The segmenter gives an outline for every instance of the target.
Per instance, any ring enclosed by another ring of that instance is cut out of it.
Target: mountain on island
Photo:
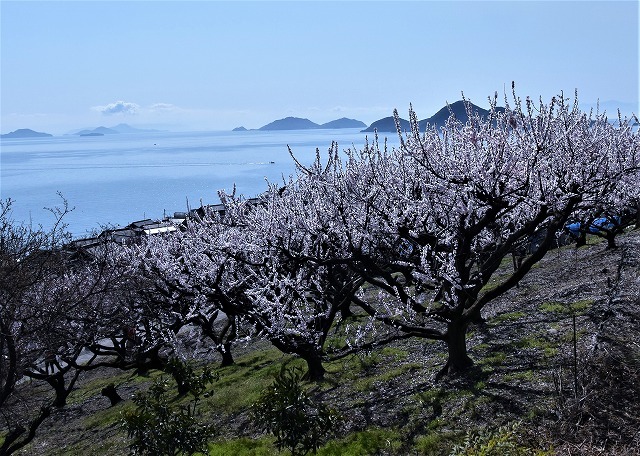
[[[283,130],[323,129],[359,128],[366,127],[366,124],[358,120],[343,118],[332,121],[322,124],[315,123],[306,118],[290,117],[285,117],[287,118],[276,120],[258,129],[262,131]]]
[[[103,134],[101,135],[110,134],[115,134],[119,133],[119,132],[113,129],[102,126],[90,130],[86,129],[80,131],[74,134],[81,136],[87,136],[95,134]]]
[[[327,129],[355,128],[366,128],[366,123],[353,119],[344,118],[344,117],[339,119],[328,122],[321,125],[320,128]]]
[[[5,134],[0,135],[0,137],[9,139],[14,138],[32,138],[49,137],[54,136],[47,133],[39,132],[29,129],[19,129],[12,132]]]
[[[77,132],[73,133],[74,135],[87,136],[96,136],[96,134],[109,135],[107,134],[130,133],[157,132],[161,130],[147,129],[141,129],[133,127],[127,124],[122,123],[115,126],[109,128],[102,126],[92,129],[84,129]]]
[[[431,117],[419,121],[419,127],[421,131],[425,130],[427,124],[436,128],[443,127],[452,113],[459,121],[465,123],[468,119],[466,105],[463,99],[449,105],[442,108]],[[361,131],[366,132],[371,132],[375,131],[382,132],[397,132],[394,117],[387,117],[374,122],[367,128]],[[485,117],[489,116],[489,111],[473,104],[469,103],[472,111],[477,112],[480,116]],[[400,118],[400,127],[402,131],[406,131],[410,130],[410,121]],[[504,108],[498,107],[497,111],[504,111]]]
[[[262,131],[283,130],[291,130],[314,129],[320,128],[321,126],[305,118],[287,117],[283,119],[276,120],[258,129]]]
[[[112,127],[110,128],[118,133],[134,133],[155,132],[159,132],[162,130],[152,129],[146,129],[136,128],[131,126],[127,124],[122,123]]]
[[[396,128],[395,121],[393,116],[389,116],[374,122],[367,128],[361,131],[364,132],[396,132]],[[400,119],[400,127],[402,131],[409,130],[410,128],[410,122],[404,119]]]

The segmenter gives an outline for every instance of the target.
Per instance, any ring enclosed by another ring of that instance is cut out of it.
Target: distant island
[[[9,139],[14,138],[35,138],[48,137],[52,137],[53,135],[47,133],[39,132],[29,129],[19,129],[12,132],[5,134],[0,135],[0,137]]]
[[[315,123],[306,118],[290,117],[285,117],[287,118],[276,120],[258,129],[262,131],[287,130],[323,129],[361,128],[366,128],[366,124],[360,121],[352,119],[344,118],[339,119],[322,124]]]
[[[249,131],[243,126],[239,126],[241,127],[237,127],[232,130],[232,131],[236,132],[234,131]]]
[[[422,132],[425,129],[427,124],[439,128],[445,125],[446,122],[452,113],[459,121],[465,123],[468,119],[465,101],[460,100],[442,108],[434,115],[426,119],[419,121],[419,127]],[[361,132],[397,132],[394,118],[390,116],[374,122],[367,128]],[[477,112],[480,116],[485,117],[489,116],[489,111],[479,107],[469,102],[472,111]],[[400,118],[400,130],[405,131],[410,130],[410,121]],[[504,111],[504,108],[498,107],[497,111]]]
[[[75,135],[82,136],[87,136],[91,135],[92,136],[110,134],[118,134],[119,132],[110,128],[104,127],[103,125],[92,130],[82,130],[76,133],[75,134]]]
[[[77,132],[73,133],[74,135],[85,136],[96,136],[113,134],[126,133],[136,133],[153,132],[157,132],[161,130],[147,129],[141,129],[132,127],[123,123],[109,128],[102,126],[92,129],[84,129]]]

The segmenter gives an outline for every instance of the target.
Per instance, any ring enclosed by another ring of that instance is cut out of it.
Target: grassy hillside
[[[377,350],[325,363],[328,373],[323,383],[307,385],[314,398],[335,408],[343,418],[339,438],[329,441],[317,454],[326,455],[450,455],[455,445],[470,447],[492,437],[492,445],[501,442],[511,448],[531,448],[516,454],[567,454],[640,454],[640,237],[639,229],[621,235],[618,250],[608,250],[595,238],[579,250],[570,245],[549,253],[518,286],[488,306],[484,311],[485,323],[471,327],[467,345],[476,365],[467,376],[434,381],[434,377],[446,360],[444,343],[414,339],[397,342]],[[57,411],[42,425],[33,443],[23,450],[21,455],[127,455],[128,438],[118,422],[124,409],[134,406],[129,399],[113,407],[100,393],[103,387],[114,382],[121,396],[128,399],[136,391],[145,388],[162,373],[150,372],[147,376],[104,370],[84,374],[66,407]],[[236,349],[236,365],[218,369],[219,378],[201,403],[203,418],[215,425],[216,434],[211,437],[210,455],[276,455],[272,437],[262,434],[250,418],[250,407],[284,364],[303,367],[303,363],[261,342]],[[43,393],[27,383],[21,392],[34,396]],[[219,363],[213,353],[206,362]],[[511,268],[510,261],[505,261],[502,268]],[[481,454],[461,451],[457,454]]]

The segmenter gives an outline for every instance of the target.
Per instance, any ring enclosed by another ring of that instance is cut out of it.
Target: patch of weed
[[[144,377],[133,374],[129,372],[107,377],[96,378],[88,382],[84,383],[76,384],[76,388],[70,394],[67,399],[67,405],[79,404],[97,395],[100,395],[102,389],[112,383],[117,386],[125,384],[138,384],[145,383],[158,377],[163,373],[160,371],[152,371],[149,375]]]
[[[327,372],[337,374],[343,379],[363,381],[369,381],[366,379],[362,380],[361,377],[379,373],[381,367],[389,363],[397,361],[401,361],[408,356],[408,351],[392,347],[384,347],[383,349],[373,352],[360,353],[341,360],[326,364]],[[418,366],[413,363],[412,367]]]
[[[458,433],[452,432],[437,432],[431,431],[426,434],[416,437],[414,444],[414,449],[417,455],[432,456],[448,455],[453,445],[459,441],[460,437]]]
[[[260,395],[272,382],[274,377],[285,363],[292,367],[297,366],[303,369],[307,367],[303,360],[290,356],[283,355],[274,348],[252,353],[238,359],[235,365],[218,369],[219,379],[213,386],[213,393],[207,398],[202,399],[204,409],[214,410],[220,413],[235,413],[248,407],[257,400]]]
[[[578,315],[580,315],[586,312],[589,308],[593,306],[594,302],[594,300],[589,299],[585,299],[583,300],[576,301],[572,303],[571,303],[570,307],[572,311],[576,313]]]
[[[273,437],[264,437],[259,439],[242,438],[209,443],[209,456],[227,456],[231,455],[238,456],[274,456],[280,453],[273,447]]]
[[[555,302],[545,302],[540,305],[539,308],[540,311],[550,313],[564,313],[566,308],[567,308],[567,305],[561,303]]]
[[[381,355],[387,358],[392,358],[399,361],[405,359],[409,354],[407,350],[400,349],[395,347],[391,347],[387,346],[381,350]]]
[[[507,357],[507,354],[503,352],[498,351],[493,353],[479,360],[478,363],[481,366],[498,366],[504,363]]]
[[[84,426],[87,430],[107,427],[113,425],[119,425],[121,419],[122,413],[129,410],[133,410],[135,406],[131,401],[125,401],[111,407],[96,412],[84,419]]]
[[[515,321],[520,319],[526,316],[527,314],[521,311],[513,311],[515,312],[510,312],[497,315],[491,321],[492,324],[497,324],[507,322]]]
[[[445,420],[441,418],[435,418],[428,423],[427,428],[429,430],[435,430],[443,428],[446,424],[447,424]]]
[[[533,370],[524,370],[526,371],[521,371],[510,373],[505,374],[503,378],[505,382],[518,381],[533,381],[535,377],[535,374]]]
[[[542,303],[539,307],[539,310],[543,312],[560,314],[561,315],[581,315],[585,313],[594,303],[594,301],[590,299],[584,299],[586,300],[581,300],[571,303],[549,302]]]
[[[378,374],[359,379],[354,384],[354,388],[358,391],[368,391],[374,388],[375,384],[387,382],[410,371],[421,369],[422,365],[415,363],[408,363]]]
[[[386,454],[398,454],[402,444],[402,437],[396,430],[375,428],[351,434],[341,439],[329,442],[322,447],[317,452],[317,456],[364,456],[378,454],[382,452]]]
[[[554,454],[551,450],[547,451],[528,447],[521,444],[521,439],[518,433],[519,429],[519,423],[503,426],[495,430],[489,429],[484,429],[474,432],[468,432],[466,437],[462,443],[455,446],[450,454],[452,456],[471,456],[475,455],[492,456],[502,456],[506,455],[515,456],[528,456],[532,455],[541,456],[549,456]]]
[[[516,342],[515,346],[522,349],[534,349],[541,350],[545,357],[549,358],[555,356],[558,352],[558,348],[556,342],[549,341],[542,337],[537,337],[533,335],[524,338]]]

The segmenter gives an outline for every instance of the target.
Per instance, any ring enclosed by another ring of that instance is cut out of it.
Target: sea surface
[[[205,204],[219,204],[218,190],[231,192],[235,184],[238,193],[248,198],[256,196],[267,190],[267,181],[275,183],[295,173],[295,165],[288,151],[287,145],[302,164],[312,163],[317,147],[324,158],[333,140],[337,142],[341,151],[351,147],[362,148],[367,135],[372,141],[372,133],[362,133],[357,129],[322,130],[219,132],[152,132],[83,137],[73,135],[30,139],[3,139],[0,144],[0,198],[12,198],[12,218],[17,223],[29,223],[49,229],[55,217],[46,208],[63,207],[63,197],[73,209],[64,219],[70,232],[77,238],[108,227],[125,226],[134,221],[150,218],[158,219]],[[397,135],[392,134],[380,135],[380,142],[387,138],[390,145],[398,145]]]

